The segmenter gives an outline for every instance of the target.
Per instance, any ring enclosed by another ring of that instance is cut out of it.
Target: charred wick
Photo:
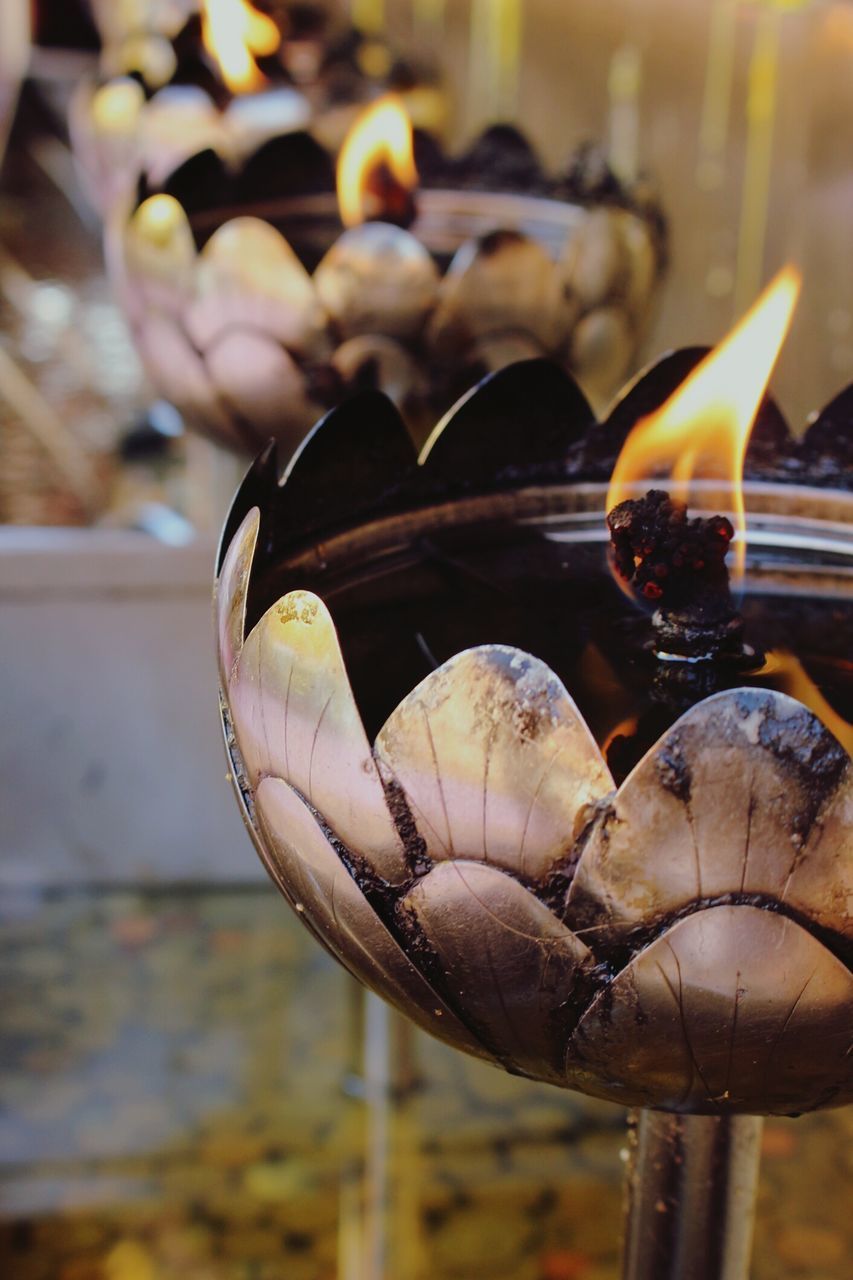
[[[621,502],[608,514],[613,569],[640,605],[653,608],[651,650],[655,658],[650,687],[651,706],[641,715],[633,732],[614,737],[607,750],[607,762],[619,784],[678,716],[700,701],[730,685],[738,672],[762,666],[765,656],[744,642],[744,623],[731,598],[726,556],[735,531],[726,517],[688,517],[686,504],[672,500],[666,491],[653,489],[640,499]]]
[[[652,489],[641,499],[622,502],[607,516],[615,570],[640,599],[662,608],[684,610],[700,606],[707,595],[730,602],[725,558],[734,533],[731,523],[723,516],[688,518],[686,505],[675,501],[663,490]]]
[[[673,500],[665,490],[651,489],[643,498],[620,503],[607,516],[614,570],[640,604],[653,607],[654,652],[660,658],[747,668],[761,665],[763,657],[743,642],[744,624],[733,603],[730,592],[726,556],[735,531],[726,516],[688,517],[686,504]],[[707,686],[707,669],[701,682]]]
[[[408,229],[416,218],[417,210],[413,191],[401,184],[393,174],[385,162],[381,162],[372,169],[367,178],[367,193],[378,201],[380,209],[377,219],[403,228]]]

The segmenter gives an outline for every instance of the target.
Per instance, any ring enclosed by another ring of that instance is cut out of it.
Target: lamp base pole
[[[632,1124],[632,1148],[628,1171],[626,1232],[622,1280],[747,1280],[751,1254],[762,1125],[760,1116],[687,1116],[642,1110]]]

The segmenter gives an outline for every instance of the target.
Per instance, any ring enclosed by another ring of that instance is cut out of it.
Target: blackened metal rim
[[[353,559],[382,558],[406,552],[418,534],[490,520],[508,520],[545,526],[546,536],[557,541],[590,545],[607,541],[604,513],[608,484],[600,482],[567,482],[457,497],[371,518],[296,547],[273,567],[278,572],[333,572],[353,563]],[[751,481],[743,486],[747,505],[749,567],[766,566],[768,557],[781,555],[788,571],[853,579],[853,493],[792,484]],[[705,505],[724,512],[729,501],[725,490],[707,481],[702,487]],[[647,486],[637,485],[638,494]]]
[[[506,225],[548,238],[574,230],[582,217],[592,207],[554,196],[444,188],[423,188],[418,190],[418,214],[410,230],[429,245],[431,236],[442,241],[442,248],[455,230],[461,240]],[[306,195],[282,197],[253,201],[250,208],[246,205],[224,206],[188,215],[193,226],[202,231],[250,211],[255,216],[275,221],[315,224],[319,218],[324,224],[335,222],[337,235],[342,231],[336,195],[332,191]],[[642,222],[642,215],[627,206],[616,206]]]

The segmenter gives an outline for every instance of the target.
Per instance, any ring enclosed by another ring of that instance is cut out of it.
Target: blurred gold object
[[[443,30],[446,20],[447,0],[413,0],[413,19],[415,27],[421,37],[430,38],[440,36]]]
[[[384,0],[350,0],[350,13],[353,26],[366,34],[380,34],[384,29],[386,17]]]
[[[736,277],[733,303],[735,315],[741,313],[758,291],[763,276],[765,239],[767,226],[772,165],[773,134],[777,104],[780,31],[780,10],[790,6],[783,0],[777,0],[759,16],[749,73],[749,85],[746,110],[747,120],[746,155],[738,240]]]
[[[610,102],[609,143],[608,158],[615,173],[625,182],[631,183],[636,180],[639,163],[639,100],[642,83],[642,52],[637,44],[625,43],[615,50],[611,60],[608,79],[608,91]]]
[[[522,0],[472,0],[469,45],[469,127],[485,119],[513,119],[517,112],[522,45],[523,15]]]

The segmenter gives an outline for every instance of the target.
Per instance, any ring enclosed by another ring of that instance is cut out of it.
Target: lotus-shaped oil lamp
[[[337,193],[334,156],[314,127],[295,127],[232,168],[208,150],[182,165],[154,190],[144,185],[131,213],[111,223],[107,240],[110,272],[148,373],[162,395],[176,404],[191,427],[237,449],[255,453],[273,434],[290,453],[321,413],[355,391],[378,388],[391,396],[420,444],[439,415],[485,374],[523,358],[549,355],[577,373],[591,394],[610,395],[636,354],[664,268],[665,230],[659,208],[642,183],[627,191],[588,149],[561,176],[547,175],[524,136],[509,127],[492,127],[462,156],[447,155],[427,134],[413,130],[402,101],[390,96],[379,99],[359,118],[337,156]]]
[[[163,4],[125,5],[103,0],[94,11],[102,42],[99,79],[82,81],[71,99],[69,121],[72,143],[85,188],[97,210],[105,217],[125,203],[140,181],[158,191],[177,167],[193,159],[204,169],[214,162],[236,169],[266,143],[308,126],[336,149],[364,103],[383,89],[399,88],[422,124],[435,128],[443,120],[446,98],[434,69],[403,58],[376,35],[366,36],[321,5],[303,4],[259,8],[249,0],[167,0]]]
[[[326,416],[280,478],[272,450],[249,471],[226,525],[216,595],[223,715],[233,778],[253,840],[274,881],[312,931],[349,971],[431,1033],[509,1071],[670,1116],[644,1122],[625,1274],[635,1277],[742,1275],[749,1255],[748,1219],[705,1197],[685,1228],[681,1194],[664,1180],[691,1150],[690,1178],[726,1187],[755,1156],[753,1117],[841,1105],[853,1096],[853,919],[853,784],[849,657],[853,635],[853,498],[830,484],[853,434],[850,391],[830,404],[797,443],[763,388],[774,359],[761,331],[779,286],[735,336],[735,355],[755,344],[747,423],[759,413],[746,461],[750,537],[740,631],[724,623],[725,643],[707,653],[663,651],[679,609],[690,614],[689,592],[657,599],[651,621],[613,580],[602,508],[617,454],[640,418],[673,418],[673,405],[694,406],[714,364],[697,349],[670,354],[643,375],[598,425],[576,384],[548,361],[520,363],[488,378],[453,409],[416,458],[401,418],[382,395],[367,392]],[[713,521],[679,525],[669,503],[665,536],[682,558]],[[726,415],[732,343],[718,352],[714,413]],[[667,565],[681,582],[713,583],[694,553],[690,566]],[[715,1264],[714,1233],[727,1240],[730,1271]],[[637,575],[656,546],[649,534],[636,557]],[[769,320],[778,348],[787,318]],[[719,612],[701,616],[712,632]]]

